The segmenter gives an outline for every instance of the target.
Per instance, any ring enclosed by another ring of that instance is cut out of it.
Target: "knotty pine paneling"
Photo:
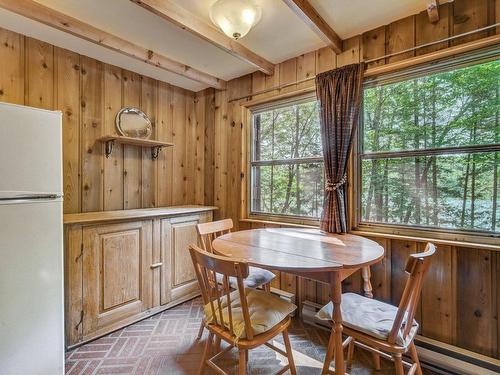
[[[173,197],[173,204],[179,204],[184,201],[187,201],[187,177],[185,169],[187,168],[186,141],[186,127],[187,121],[182,123],[181,119],[186,119],[188,113],[186,99],[182,89],[174,88],[173,91],[173,123],[172,142],[181,146],[174,149],[173,166],[173,185],[174,189],[180,188],[183,194],[175,194]]]
[[[128,145],[123,145],[124,173],[124,209],[130,209],[139,208],[141,204],[142,158],[142,152],[140,148]],[[123,72],[123,107],[141,107],[141,82],[140,77],[137,73],[129,72]]]
[[[456,251],[450,246],[444,246],[438,245],[436,254],[423,284],[421,302],[421,316],[426,318],[421,325],[421,331],[424,336],[431,337],[438,340],[443,341],[455,342],[455,333],[454,324],[456,317],[454,306],[456,305],[456,296],[457,298],[454,276],[454,264],[456,256]],[[425,243],[419,243],[417,247],[418,251],[424,251]]]
[[[52,109],[54,105],[54,47],[47,43],[36,40],[29,37],[26,41],[26,61],[25,98],[25,104],[30,106],[47,109]]]
[[[82,195],[82,212],[100,211],[103,210],[103,169],[104,163],[102,143],[95,141],[104,134],[103,124],[104,116],[104,63],[83,56],[81,59],[81,161]]]
[[[498,0],[457,0],[440,6],[440,21],[434,24],[430,23],[426,12],[405,18],[344,41],[343,52],[337,55],[328,47],[290,59],[276,66],[274,75],[266,76],[259,72],[229,81],[227,90],[215,92],[211,114],[205,113],[206,134],[205,145],[214,144],[213,148],[205,146],[205,160],[207,164],[213,164],[213,168],[206,168],[205,181],[213,181],[213,191],[205,190],[205,201],[220,207],[215,213],[215,219],[231,217],[237,229],[249,229],[274,225],[239,222],[242,215],[241,208],[246,208],[247,202],[242,200],[242,191],[247,187],[237,180],[245,170],[246,141],[240,137],[236,121],[241,120],[236,109],[239,102],[228,102],[231,98],[275,87],[280,84],[293,83],[316,74],[348,64],[371,59],[495,23],[499,13]],[[498,283],[500,275],[498,261],[499,255],[488,251],[479,254],[477,249],[459,249],[449,246],[439,246],[437,254],[425,282],[417,317],[421,323],[420,332],[424,336],[485,354],[498,357],[500,350],[499,342],[498,307],[500,303]],[[377,237],[372,238],[385,247],[386,253],[383,261],[372,267],[372,282],[375,298],[398,304],[406,278],[404,267],[409,254],[423,249],[424,243]],[[297,293],[298,304],[305,300],[321,303],[329,301],[329,289],[322,284],[277,272],[278,278],[273,282],[273,286]],[[370,63],[369,67],[377,66],[445,48],[452,45],[484,37],[488,32],[463,38],[452,43],[446,42],[423,49]],[[284,89],[254,95],[252,99],[272,98],[277,94],[314,86],[313,81],[297,84]],[[359,291],[363,288],[361,276],[358,271],[344,282],[344,291]],[[244,120],[241,135],[247,134],[249,123]]]
[[[24,104],[25,68],[25,37],[19,34],[0,28],[0,61],[2,61],[2,69],[0,69],[0,100],[6,102],[17,104]]]
[[[62,111],[63,115],[63,174],[64,208],[65,212],[81,212],[80,150],[80,97],[78,93],[80,92],[80,72],[81,68],[79,55],[73,52],[63,49],[55,48],[55,82],[56,94],[55,107]]]
[[[415,16],[410,16],[389,24],[386,30],[386,54],[390,54],[402,51],[411,48],[415,46]],[[416,51],[411,51],[387,58],[387,62],[391,63],[409,58],[414,57]]]
[[[462,0],[453,2],[452,34],[454,35],[458,35],[466,32],[484,27],[495,22],[495,7],[499,6],[498,5],[496,0]],[[490,33],[486,31],[480,33],[466,36],[453,40],[451,45],[456,45],[484,37],[488,36]]]
[[[148,148],[142,148],[142,183],[141,187],[142,195],[142,202],[141,207],[156,207],[156,176],[157,160],[153,160],[151,156],[151,150]],[[141,77],[141,108],[151,120],[152,124],[152,135],[153,139],[157,139],[156,119],[158,81],[147,77]]]
[[[104,210],[119,210],[124,208],[124,170],[123,145],[119,144],[114,144],[114,151],[110,157],[104,159],[104,172],[103,176],[104,186]],[[122,106],[122,70],[116,66],[106,65],[104,73],[104,128],[106,134],[118,135],[115,125],[115,116]]]
[[[495,269],[495,254],[489,251],[464,248],[458,248],[456,252],[457,262],[456,270],[457,280],[457,319],[461,327],[471,327],[467,329],[457,329],[456,344],[489,356],[495,356],[497,352],[498,338],[498,318],[495,313],[498,302],[495,289],[498,283],[498,276]]]
[[[157,122],[156,126],[158,139],[169,142],[172,142],[173,132],[173,118],[172,97],[172,90],[171,86],[163,82],[159,82],[158,91],[158,105]],[[169,183],[162,183],[165,181],[172,181],[173,175],[173,156],[174,148],[170,147],[160,151],[157,163],[158,167],[157,190],[159,206],[166,206],[172,204],[173,188],[173,184]]]
[[[68,51],[5,29],[0,28],[0,58],[2,65],[0,72],[0,101],[62,111],[63,115],[63,163],[64,213],[71,213],[201,203],[205,200],[205,168],[204,145],[207,138],[205,134],[205,120],[196,118],[209,108],[209,115],[213,113],[213,104],[198,108],[200,102],[195,100],[195,93]],[[115,144],[112,156],[107,160],[104,155],[103,146],[95,140],[104,134],[116,134],[115,117],[118,110],[125,106],[139,107],[151,117],[153,124],[153,138],[166,141],[173,141],[175,146],[161,151],[158,160],[152,161],[150,149]]]
[[[214,190],[215,182],[214,178],[215,174],[215,144],[213,141],[213,134],[215,134],[215,89],[207,89],[202,92],[197,94],[197,100],[205,102],[204,107],[204,121],[201,126],[204,131],[203,138],[204,136],[204,144],[203,157],[205,169],[203,189],[204,195],[204,205],[214,205]],[[201,187],[196,190],[201,190]]]

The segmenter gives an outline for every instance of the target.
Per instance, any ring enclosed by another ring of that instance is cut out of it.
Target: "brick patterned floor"
[[[195,299],[82,346],[66,354],[66,375],[118,374],[123,375],[196,375],[201,356],[206,335],[198,342],[196,337],[202,315],[200,299]],[[299,375],[320,374],[329,333],[304,324],[300,319],[295,319],[289,330],[297,369]],[[283,362],[281,357],[266,347],[261,347],[250,352],[249,371],[250,375],[275,373]],[[356,360],[350,373],[354,375],[379,374],[393,374],[394,370],[389,362],[383,362],[383,371],[371,371],[369,357],[360,350],[356,348]],[[232,374],[237,373],[237,353],[232,351],[218,363],[224,369]],[[282,346],[281,336],[274,343],[278,346]]]

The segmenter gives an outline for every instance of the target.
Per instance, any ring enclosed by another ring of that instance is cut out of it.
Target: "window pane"
[[[253,180],[252,183],[252,212],[269,214],[302,216],[314,218],[318,218],[322,212],[324,183],[323,178],[323,163],[309,163],[303,164],[253,166],[252,171]]]
[[[254,127],[253,135],[254,143],[253,155],[255,160],[266,160],[287,159],[309,157],[322,156],[318,107],[317,100],[304,103],[296,104],[281,108],[274,109],[259,113],[254,115],[253,123]]]
[[[448,71],[400,82],[364,89],[364,124],[363,152],[408,150],[494,143],[498,141],[498,124],[497,113],[499,109],[499,96],[500,60]]]
[[[367,160],[362,160],[362,213],[361,221],[415,225],[500,232],[500,152],[485,152],[483,153],[418,157],[413,157]]]

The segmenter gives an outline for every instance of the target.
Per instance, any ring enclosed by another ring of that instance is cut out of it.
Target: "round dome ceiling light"
[[[260,20],[262,13],[261,8],[252,0],[218,0],[210,7],[210,17],[213,23],[219,27],[226,35],[233,39],[237,40],[245,36]]]

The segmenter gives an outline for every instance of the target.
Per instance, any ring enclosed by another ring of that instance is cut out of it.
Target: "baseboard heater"
[[[440,374],[475,375],[498,375],[500,372],[500,360],[478,354],[474,352],[417,335],[415,342],[422,366]],[[325,321],[316,318],[316,314],[323,305],[304,300],[302,310],[302,317],[304,322],[322,329],[330,330],[331,326]]]

